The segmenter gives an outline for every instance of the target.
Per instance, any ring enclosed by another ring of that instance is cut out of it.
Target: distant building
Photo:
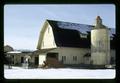
[[[38,67],[38,54],[34,51],[16,51],[10,46],[5,46],[4,48],[6,49],[7,47],[7,51],[5,50],[7,52],[4,53],[8,64],[9,62],[11,65],[22,66],[25,62],[27,58],[29,66],[34,67]],[[8,51],[8,49],[9,49],[9,50]]]
[[[106,47],[107,51],[106,50],[104,54],[107,53],[107,55],[103,55],[103,57],[102,57],[97,54],[94,55],[92,50],[92,54],[91,52],[91,48],[93,49],[93,47],[91,47],[91,31],[92,29],[92,36],[93,34],[93,30],[95,26],[91,25],[81,24],[66,22],[50,20],[46,20],[41,30],[38,42],[38,44],[37,48],[39,52],[39,64],[40,66],[44,64],[45,60],[47,63],[47,61],[49,62],[48,64],[50,65],[55,65],[55,63],[53,64],[52,61],[54,62],[56,60],[59,62],[57,63],[61,63],[65,65],[76,65],[85,64],[102,65],[106,65],[106,62],[103,62],[108,58],[110,59],[109,64],[112,58],[115,62],[115,48],[114,44],[115,40],[115,29],[113,28],[107,28],[109,29],[108,34],[110,37],[109,41],[106,42],[108,42],[105,46],[109,44],[110,41],[110,47]],[[103,34],[101,30],[101,37],[103,37],[104,33]],[[98,63],[94,61],[98,60]],[[99,45],[102,47],[102,46],[104,47],[103,45]],[[110,57],[105,57],[108,55]],[[92,40],[94,40],[93,38]],[[93,58],[93,62],[92,60]],[[113,63],[114,65],[114,61]],[[94,58],[95,57],[97,58]]]
[[[11,46],[7,45],[5,46],[4,47],[4,52],[9,52],[14,50]]]

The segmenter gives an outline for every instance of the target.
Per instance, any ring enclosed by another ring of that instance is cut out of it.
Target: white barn
[[[59,62],[59,63],[71,65],[87,64],[91,64],[91,31],[94,26],[92,25],[80,24],[67,22],[51,20],[46,20],[40,32],[40,34],[38,42],[37,48],[40,54],[39,55],[39,66],[41,66],[45,60],[46,62],[48,58],[50,60],[52,61],[52,59],[54,60],[53,63],[56,63],[54,62],[55,60]],[[110,34],[110,42],[111,54],[110,52],[111,57],[115,60],[115,48],[114,43],[115,33],[115,29],[111,28],[110,31],[109,36]]]

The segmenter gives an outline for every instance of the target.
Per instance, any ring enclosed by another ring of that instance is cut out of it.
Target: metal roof
[[[51,20],[47,20],[48,22],[51,26],[53,30],[53,33],[55,40],[57,46],[62,47],[60,46],[67,47],[76,47],[81,48],[79,47],[84,48],[90,48],[90,40],[91,40],[89,36],[90,36],[90,33],[94,26],[92,25],[82,24],[67,22],[59,21]],[[112,34],[115,34],[115,29],[113,28],[107,28],[111,31],[109,33],[112,38],[113,36],[113,40],[110,41],[112,41],[111,43],[111,47],[114,47],[114,40],[115,36]],[[87,38],[83,38],[80,36],[80,32],[82,34],[86,34],[87,36]]]
[[[94,26],[93,25],[81,24],[76,23],[66,22],[60,21],[48,20],[49,21],[56,22],[57,26],[60,28],[66,29],[70,29],[80,31],[78,32],[85,34],[89,34],[86,32],[90,32]],[[110,35],[112,38],[114,33],[115,35],[115,28],[109,28],[110,32]]]

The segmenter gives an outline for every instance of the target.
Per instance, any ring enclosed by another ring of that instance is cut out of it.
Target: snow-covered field
[[[83,69],[75,69],[65,68],[53,69],[55,68],[47,69],[40,69],[42,68],[36,69],[25,69],[18,67],[12,67],[12,69],[9,69],[5,68],[4,71],[4,77],[7,79],[114,79],[115,77],[115,69],[99,69],[95,70]]]

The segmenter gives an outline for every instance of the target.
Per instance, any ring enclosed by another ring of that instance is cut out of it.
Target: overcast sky
[[[4,8],[4,45],[8,45],[12,46],[15,49],[25,49],[36,50],[37,45],[38,41],[39,35],[40,30],[44,23],[46,19],[56,20],[69,22],[85,24],[94,25],[95,23],[95,19],[97,15],[101,16],[104,25],[109,26],[107,27],[115,28],[115,6],[111,4],[101,4],[97,5],[93,4],[90,5],[86,4],[80,4],[60,5],[56,4],[52,5],[53,4],[49,5],[41,4],[43,5],[5,5]]]

